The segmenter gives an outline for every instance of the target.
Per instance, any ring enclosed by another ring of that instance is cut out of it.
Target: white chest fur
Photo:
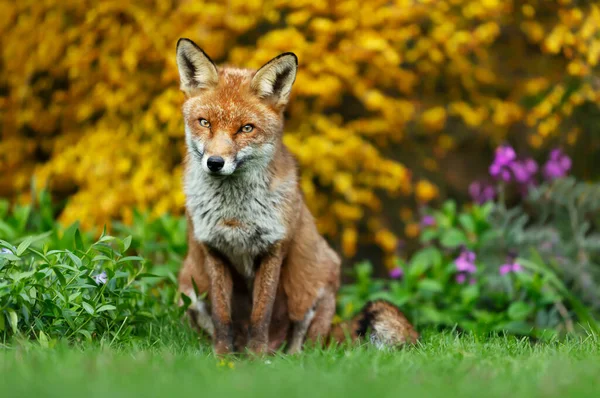
[[[186,171],[185,180],[186,206],[194,227],[194,235],[197,240],[216,249],[224,255],[242,276],[253,279],[254,273],[254,264],[256,257],[264,253],[275,243],[283,239],[286,234],[283,215],[284,202],[287,195],[286,186],[271,192],[266,178],[258,174],[235,175],[224,178],[217,178],[207,175],[204,171],[191,167]]]

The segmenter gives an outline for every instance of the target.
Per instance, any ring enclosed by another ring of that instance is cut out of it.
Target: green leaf
[[[524,320],[530,315],[533,310],[533,306],[527,303],[522,301],[518,301],[511,304],[507,312],[510,319],[517,321]]]
[[[429,268],[441,265],[442,259],[442,255],[439,250],[433,247],[430,247],[419,250],[412,258],[409,264],[407,272],[408,276],[414,277],[419,276],[425,273]]]
[[[18,321],[18,316],[16,312],[12,309],[8,308],[10,309],[7,309],[9,323],[14,333],[17,333]]]
[[[13,276],[13,279],[15,282],[20,280],[28,278],[35,274],[36,271],[25,271],[27,272],[22,272],[17,274]]]
[[[38,338],[38,340],[41,346],[45,348],[48,348],[49,342],[47,335],[42,331],[39,331]]]
[[[115,237],[108,235],[104,235],[96,242],[98,243],[102,243],[111,241],[115,240]]]
[[[5,258],[10,261],[15,262],[19,261],[20,259],[20,258],[16,256],[11,252],[12,253],[0,253],[0,258]]]
[[[440,282],[437,281],[432,279],[423,279],[418,282],[418,286],[419,290],[436,293],[439,292],[443,291],[443,287]]]
[[[452,200],[448,200],[442,205],[442,209],[445,215],[449,217],[453,218],[456,213],[456,204],[457,203]]]
[[[96,255],[92,260],[92,262],[103,261],[112,261],[112,259],[104,255]]]
[[[439,234],[438,230],[434,228],[426,228],[420,235],[420,241],[423,243],[427,243],[437,238]]]
[[[76,332],[79,334],[83,335],[86,339],[87,341],[91,341],[92,339],[91,333],[87,330],[83,329],[80,329]]]
[[[461,231],[455,228],[452,228],[443,234],[440,240],[441,245],[446,248],[454,248],[467,243],[467,238],[465,234]]]
[[[0,332],[5,330],[6,328],[5,318],[4,315],[0,313]]]
[[[30,236],[29,236],[17,247],[16,254],[17,256],[21,256],[27,249],[31,244],[33,240],[34,239]]]
[[[87,312],[91,315],[94,315],[94,308],[88,303],[84,301],[83,303],[82,301],[82,306],[86,312]]]
[[[462,298],[464,304],[469,304],[473,302],[478,298],[480,293],[479,290],[479,286],[475,285],[469,285],[461,290],[461,294]]]
[[[124,257],[118,260],[117,263],[121,263],[129,261],[143,261],[144,259],[143,257],[137,256],[126,256],[128,257]]]
[[[66,279],[62,273],[56,268],[53,268],[53,271],[57,277],[61,285],[64,286],[66,285]]]
[[[473,233],[476,231],[476,227],[474,219],[468,214],[464,214],[464,213],[459,215],[459,222],[464,229],[468,232]]]
[[[131,244],[132,240],[132,236],[130,235],[123,240],[123,253],[125,253],[127,251]]]
[[[98,314],[100,312],[114,310],[117,308],[113,305],[105,304],[107,305],[103,305],[97,309]]]
[[[82,263],[81,259],[74,254],[69,251],[66,252],[66,253],[68,257],[72,260],[77,267],[80,268],[82,267]]]
[[[77,250],[82,251],[83,251],[83,244],[81,234],[79,229],[76,229],[74,235],[75,246]]]

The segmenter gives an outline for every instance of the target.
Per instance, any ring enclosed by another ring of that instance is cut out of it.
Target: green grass
[[[42,348],[28,343],[5,347],[0,353],[0,389],[3,397],[39,396],[52,397],[159,397],[245,396],[290,398],[295,397],[397,397],[426,396],[521,397],[598,396],[600,389],[600,347],[596,336],[562,342],[535,344],[513,338],[478,338],[471,336],[458,337],[453,334],[431,334],[425,337],[419,346],[394,352],[381,352],[365,347],[346,349],[310,350],[298,356],[277,355],[262,359],[232,358],[226,360],[214,359],[207,344],[199,344],[186,332],[151,342],[134,342],[127,348],[91,346]]]

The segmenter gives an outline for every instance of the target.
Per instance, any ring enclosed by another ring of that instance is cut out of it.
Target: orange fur
[[[296,162],[282,142],[283,113],[295,74],[295,55],[287,54],[277,57],[258,71],[228,67],[217,68],[203,52],[190,41],[181,40],[178,46],[178,60],[183,90],[186,95],[183,112],[188,142],[186,170],[189,251],[179,276],[180,290],[185,294],[193,294],[193,282],[200,293],[206,293],[210,302],[210,311],[198,298],[188,311],[193,322],[202,329],[212,333],[215,352],[221,354],[248,348],[257,353],[263,353],[288,344],[290,353],[299,351],[306,336],[312,340],[324,339],[329,335],[335,310],[335,297],[340,281],[340,259],[318,232],[314,220],[305,204],[298,184]],[[229,166],[226,176],[200,168],[209,156],[221,156]],[[245,180],[258,186],[255,191],[243,191]],[[249,158],[252,165],[239,160],[247,153],[255,154]],[[227,187],[229,196],[219,196],[221,187]],[[241,126],[252,125],[251,131],[241,133]],[[217,186],[214,197],[205,192]],[[269,201],[263,204],[257,194],[265,196]],[[235,242],[247,243],[250,238],[249,246],[236,246]],[[241,191],[239,200],[230,198]]]

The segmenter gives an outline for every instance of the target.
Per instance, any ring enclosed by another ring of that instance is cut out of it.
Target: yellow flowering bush
[[[294,51],[301,61],[288,118],[285,141],[301,163],[301,186],[324,234],[339,238],[344,254],[352,257],[360,241],[378,244],[390,260],[396,252],[400,234],[417,235],[419,227],[414,219],[390,220],[399,218],[384,211],[383,201],[405,197],[404,202],[418,204],[429,202],[444,193],[444,171],[440,167],[447,155],[469,140],[487,149],[504,140],[521,138],[533,148],[543,148],[558,141],[575,146],[591,127],[577,112],[599,105],[600,8],[592,2],[529,0],[338,0],[246,0],[214,1],[196,0],[100,1],[78,0],[0,1],[0,132],[0,195],[25,198],[31,179],[68,199],[60,219],[67,224],[78,219],[84,227],[100,226],[117,217],[130,222],[134,206],[157,213],[183,211],[181,158],[185,152],[180,111],[183,96],[179,91],[174,48],[179,36],[194,39],[216,61],[256,68],[280,52]]]

